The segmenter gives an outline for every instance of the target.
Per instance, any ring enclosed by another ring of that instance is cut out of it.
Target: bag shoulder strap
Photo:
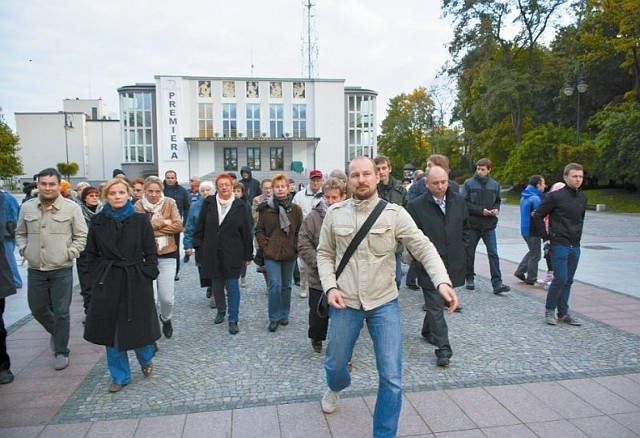
[[[336,280],[338,278],[346,266],[349,260],[374,223],[375,223],[387,204],[387,201],[381,199],[349,244],[340,262],[336,271]]]

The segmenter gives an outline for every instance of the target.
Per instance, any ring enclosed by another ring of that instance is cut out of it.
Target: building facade
[[[16,123],[16,132],[20,139],[20,155],[24,171],[24,177],[29,179],[43,169],[49,167],[55,168],[58,162],[77,163],[79,167],[78,173],[70,178],[72,183],[80,181],[103,181],[111,177],[112,169],[120,165],[121,159],[113,152],[121,149],[119,120],[107,119],[106,108],[101,99],[63,99],[63,112],[15,113]]]
[[[320,169],[326,173],[337,168],[344,169],[351,156],[359,151],[371,156],[375,155],[375,92],[358,88],[345,88],[342,79],[229,78],[157,76],[155,86],[146,83],[119,88],[122,124],[123,168],[127,174],[139,174],[144,166],[150,166],[146,173],[153,172],[155,162],[158,175],[163,175],[168,170],[175,170],[183,183],[191,175],[209,177],[222,172],[239,172],[242,166],[249,166],[256,179],[269,177],[278,172],[284,172],[303,182],[311,169]],[[356,117],[360,124],[351,134],[347,129],[347,117]],[[345,100],[354,97],[351,111]],[[353,145],[346,146],[345,139],[354,139]],[[359,113],[363,108],[367,113],[363,118]]]

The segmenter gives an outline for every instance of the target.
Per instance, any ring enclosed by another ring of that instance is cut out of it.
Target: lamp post
[[[68,169],[69,164],[69,160],[68,139],[68,131],[74,129],[73,124],[73,115],[69,114],[66,112],[64,112],[64,123],[65,141],[66,163]],[[67,179],[69,179],[69,175],[67,173]]]
[[[579,146],[580,144],[580,95],[585,93],[588,87],[584,79],[584,63],[579,61],[576,71],[576,88],[578,92],[577,95],[577,107],[576,130],[576,145]],[[572,84],[568,80],[564,90],[565,96],[570,96],[574,93],[574,88]]]

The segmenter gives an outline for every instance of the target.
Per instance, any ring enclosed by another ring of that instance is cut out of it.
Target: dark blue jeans
[[[554,275],[553,281],[549,287],[546,300],[546,310],[552,312],[556,310],[559,317],[563,317],[569,313],[569,307],[568,303],[570,294],[571,287],[580,257],[580,246],[565,246],[552,243],[550,250]]]
[[[73,282],[72,267],[48,271],[42,271],[28,268],[28,301],[29,307],[34,317],[54,339],[56,355],[62,354],[68,357],[69,351],[68,346],[70,330],[70,307],[72,296]]]
[[[217,308],[219,312],[228,312],[228,322],[238,322],[239,320],[240,292],[238,279],[232,279],[214,278],[212,282],[212,291],[216,302]],[[226,289],[226,300],[225,297],[225,287]]]
[[[474,269],[476,248],[480,239],[482,239],[487,251],[487,255],[489,260],[492,287],[496,287],[502,285],[502,278],[499,263],[499,257],[497,251],[497,241],[495,229],[487,230],[483,230],[469,229],[469,246],[467,250],[466,280],[473,280],[475,275]]]

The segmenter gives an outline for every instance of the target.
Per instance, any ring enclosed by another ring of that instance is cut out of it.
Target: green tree
[[[10,127],[4,122],[0,115],[0,177],[9,177],[23,174],[23,170],[21,160],[18,154],[19,146],[18,148],[19,137],[13,133]]]
[[[395,177],[401,178],[404,165],[410,163],[420,167],[425,163],[426,159],[432,152],[430,138],[433,127],[433,115],[435,108],[433,101],[423,87],[419,87],[409,94],[403,93],[390,99],[386,116],[381,125],[381,133],[378,137],[378,150],[390,159]]]
[[[602,177],[636,188],[640,187],[640,175],[638,171],[640,167],[640,139],[637,135],[640,131],[640,107],[634,103],[629,102],[621,105],[608,107],[593,118],[591,123],[600,129],[595,138],[595,145],[601,155],[599,170]]]

